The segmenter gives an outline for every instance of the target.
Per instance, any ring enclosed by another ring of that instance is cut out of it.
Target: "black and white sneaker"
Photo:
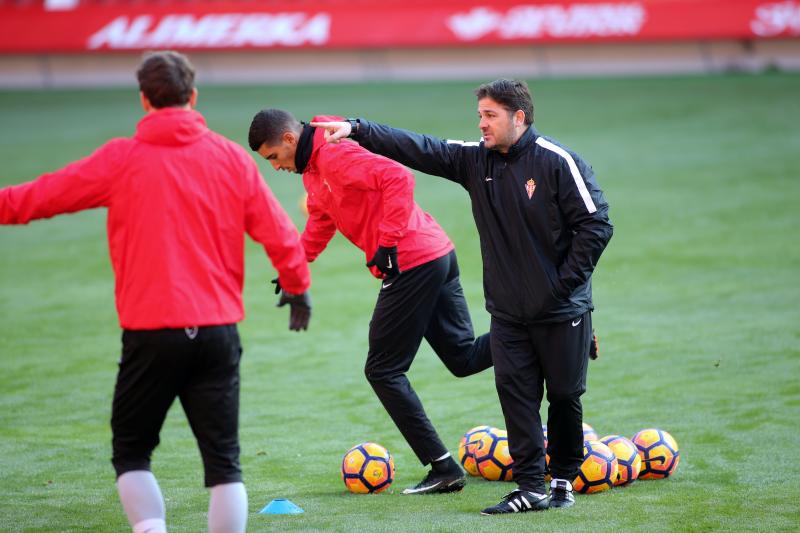
[[[466,478],[463,472],[460,471],[451,473],[439,473],[431,469],[423,480],[415,486],[404,490],[402,494],[427,494],[456,492],[462,490],[466,483]]]
[[[575,500],[573,494],[573,488],[571,483],[567,480],[553,478],[551,482],[550,501],[549,506],[552,508],[562,508],[574,506]]]
[[[487,515],[515,513],[534,511],[541,511],[549,509],[549,500],[548,495],[524,490],[516,489],[505,496],[503,500],[495,506],[489,507],[481,511],[481,515]]]

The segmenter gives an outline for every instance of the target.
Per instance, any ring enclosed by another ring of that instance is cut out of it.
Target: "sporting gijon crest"
[[[525,183],[525,188],[529,199],[532,199],[532,197],[534,193],[536,188],[536,184],[535,180],[531,178],[531,179],[527,180],[526,185]]]

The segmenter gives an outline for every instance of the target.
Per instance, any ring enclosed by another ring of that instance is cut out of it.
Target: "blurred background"
[[[0,87],[43,87],[127,85],[143,49],[177,49],[191,52],[202,83],[286,83],[316,81],[367,81],[493,78],[498,76],[537,77],[541,76],[745,72],[800,69],[800,2],[789,0],[587,0],[579,1],[502,0],[490,2],[471,0],[0,0]]]

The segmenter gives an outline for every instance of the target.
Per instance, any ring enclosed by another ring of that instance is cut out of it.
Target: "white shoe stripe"
[[[523,496],[520,497],[522,501],[526,506],[529,510],[532,507],[529,501]]]
[[[515,512],[519,512],[519,508],[516,506],[514,501],[508,501],[509,505],[514,511]]]
[[[427,486],[418,488],[408,488],[403,491],[403,494],[412,494],[437,488],[442,482],[440,481],[431,486]]]

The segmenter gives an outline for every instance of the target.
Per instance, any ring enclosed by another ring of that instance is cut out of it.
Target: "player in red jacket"
[[[238,433],[240,341],[235,324],[243,318],[244,232],[263,245],[285,290],[278,304],[291,306],[290,329],[306,329],[311,311],[306,292],[311,281],[305,254],[295,227],[261,177],[254,160],[243,148],[208,129],[202,116],[195,110],[194,69],[184,56],[170,51],[147,55],[137,71],[145,115],[138,124],[134,138],[112,139],[91,155],[34,181],[0,190],[0,224],[25,224],[32,220],[96,207],[108,208],[108,242],[116,283],[115,293],[123,344],[112,409],[113,459],[121,502],[134,532],[165,532],[164,502],[155,478],[150,471],[150,455],[159,442],[160,429],[173,399],[179,398],[198,443],[205,470],[205,485],[211,488],[207,528],[212,532],[238,532],[246,530],[247,500],[240,469]]]
[[[354,143],[327,144],[323,132],[302,124],[286,111],[269,109],[258,113],[252,121],[249,134],[249,146],[270,162],[275,169],[301,173],[308,198],[309,219],[301,238],[309,263],[322,252],[337,230],[364,252],[370,272],[382,282],[369,330],[369,348],[365,369],[366,377],[385,408],[423,465],[431,464],[431,469],[421,483],[403,492],[407,494],[452,492],[463,488],[466,477],[436,433],[406,375],[424,337],[449,370],[459,378],[482,371],[492,365],[488,333],[476,339],[459,278],[459,271],[453,244],[437,222],[413,201],[414,179],[412,173],[400,164],[371,153]],[[316,117],[315,120],[330,120],[335,117]]]

